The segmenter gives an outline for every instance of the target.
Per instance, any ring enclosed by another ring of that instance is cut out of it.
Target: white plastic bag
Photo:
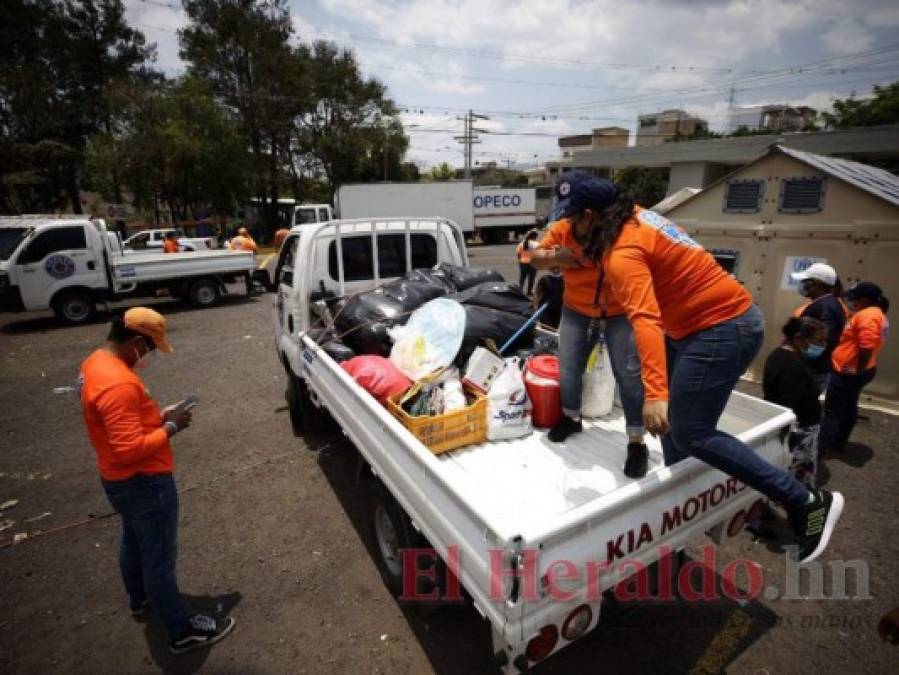
[[[465,395],[461,381],[456,377],[443,382],[442,386],[443,392],[444,408],[445,412],[449,412],[460,409],[465,408],[467,404]]]
[[[487,439],[492,440],[504,440],[526,435],[532,431],[532,405],[525,389],[519,358],[510,358],[505,360],[505,368],[493,382],[487,395]]]
[[[582,416],[591,418],[604,416],[610,413],[614,407],[616,382],[612,370],[607,347],[604,342],[599,342],[591,353],[583,377],[582,399],[581,412]]]
[[[395,343],[391,350],[390,359],[397,368],[415,382],[438,369],[449,366],[457,355],[464,336],[466,315],[463,306],[455,301],[444,298],[437,298],[423,305],[413,313],[405,326],[398,326],[387,331]]]

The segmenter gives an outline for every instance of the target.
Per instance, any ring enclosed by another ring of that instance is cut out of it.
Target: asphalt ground
[[[235,298],[207,310],[193,310],[172,300],[154,303],[168,317],[175,354],[162,357],[143,375],[154,397],[164,405],[196,392],[201,401],[192,426],[174,439],[181,509],[178,572],[182,592],[196,609],[237,617],[236,632],[214,648],[178,657],[169,655],[158,620],[134,621],[127,613],[116,560],[119,525],[103,495],[77,401],[52,389],[74,383],[80,361],[104,340],[107,319],[78,328],[59,328],[48,314],[2,315],[0,324],[0,504],[15,500],[0,516],[0,673],[347,673],[492,673],[490,629],[472,607],[425,610],[400,606],[385,589],[372,558],[367,495],[355,484],[355,450],[337,430],[297,439],[291,433],[284,402],[284,376],[273,349],[270,294],[247,299]],[[609,604],[597,629],[535,670],[546,673],[609,672],[895,673],[899,650],[880,641],[875,627],[881,615],[899,604],[896,580],[899,554],[897,418],[869,411],[857,428],[845,457],[825,460],[821,481],[846,495],[847,509],[823,562],[826,598],[769,599],[766,594],[740,604],[728,599],[690,603],[683,600]],[[745,531],[717,550],[716,572],[739,557],[759,561],[767,588],[786,589],[786,566],[779,539],[757,540]],[[473,264],[493,266],[518,280],[511,246],[473,248]],[[850,576],[845,594],[857,599],[834,599],[832,562],[855,561],[867,572],[867,585]],[[701,560],[702,536],[686,551],[689,558]]]

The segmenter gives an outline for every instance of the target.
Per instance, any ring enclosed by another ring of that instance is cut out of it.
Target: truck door
[[[99,247],[89,245],[94,243],[84,225],[71,225],[44,229],[36,234],[18,256],[15,262],[17,278],[26,309],[47,309],[54,295],[61,289],[69,287],[99,288],[105,287],[104,268]]]
[[[294,271],[299,235],[294,234],[288,237],[282,246],[276,269],[274,282],[276,290],[274,300],[274,329],[279,351],[284,351],[289,338],[300,326],[296,325],[297,319],[297,304],[296,300]],[[288,338],[285,342],[282,337]]]

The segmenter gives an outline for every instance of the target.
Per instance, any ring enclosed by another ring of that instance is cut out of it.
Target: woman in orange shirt
[[[634,329],[645,393],[643,412],[645,427],[650,433],[662,435],[666,464],[673,464],[691,455],[730,475],[786,506],[796,534],[800,561],[811,561],[823,552],[843,509],[843,496],[823,490],[810,490],[786,471],[771,465],[738,439],[716,428],[735,384],[756,355],[763,341],[764,319],[747,291],[718,265],[714,258],[675,224],[656,213],[638,207],[609,181],[594,178],[577,185],[563,214],[577,227],[588,232],[584,255],[600,263],[615,297],[623,306]],[[569,254],[560,252],[560,263],[575,262]]]
[[[520,290],[530,296],[532,294],[537,270],[532,264],[533,251],[537,246],[538,232],[535,230],[531,230],[526,235],[524,239],[518,246],[516,250],[516,254],[519,264],[520,275],[519,276],[519,286]],[[527,283],[527,290],[525,290],[525,283]]]
[[[846,293],[847,302],[853,312],[845,327],[831,358],[832,371],[827,386],[824,412],[818,444],[819,454],[843,451],[857,420],[857,406],[862,389],[873,380],[876,373],[876,359],[885,342],[889,326],[885,313],[888,302],[882,291],[875,283],[861,281]]]

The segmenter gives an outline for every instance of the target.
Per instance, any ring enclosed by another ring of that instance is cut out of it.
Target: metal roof
[[[820,155],[779,145],[776,148],[781,152],[855,186],[877,197],[899,206],[899,177],[883,169],[853,161]]]

